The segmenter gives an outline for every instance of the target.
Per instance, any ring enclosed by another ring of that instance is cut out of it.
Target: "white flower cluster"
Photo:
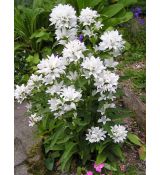
[[[32,127],[37,123],[42,120],[43,117],[41,116],[37,116],[36,112],[35,114],[32,114],[29,118],[29,126]]]
[[[44,75],[44,79],[43,80],[46,85],[48,84],[52,84],[55,79],[60,77],[63,74],[65,74],[65,71],[67,63],[65,59],[62,57],[55,56],[52,54],[48,59],[44,59],[37,65],[38,69],[37,73],[42,74]]]
[[[123,143],[127,136],[127,132],[128,132],[124,126],[118,125],[114,125],[116,126],[111,126],[111,132],[113,133],[108,135],[113,139],[115,143]]]
[[[86,57],[83,61],[81,65],[83,69],[84,75],[87,79],[91,77],[91,75],[93,75],[95,83],[94,84],[97,88],[97,89],[96,93],[100,93],[101,97],[100,95],[99,101],[108,99],[106,98],[108,97],[104,94],[107,92],[110,92],[110,96],[113,93],[115,93],[117,88],[119,76],[114,73],[110,72],[112,71],[105,70],[106,68],[103,62],[103,61],[100,60],[100,58],[96,58],[93,56],[89,57],[91,58]]]
[[[83,52],[87,49],[86,48],[84,44],[85,43],[83,43],[78,40],[73,40],[75,41],[71,41],[65,45],[65,47],[62,52],[63,53],[63,57],[67,59],[69,63],[74,62],[72,61],[77,62],[80,58],[84,58]]]
[[[102,139],[102,141],[106,138],[106,134],[107,132],[102,129],[98,127],[91,127],[91,129],[88,129],[88,134],[86,134],[86,140],[89,140],[90,143],[100,142]]]
[[[96,19],[100,16],[97,12],[97,11],[91,9],[87,7],[86,9],[82,9],[81,14],[80,12],[79,20],[81,24],[82,22],[83,26],[89,26],[94,23],[96,23]]]
[[[40,74],[40,76],[32,74],[29,80],[28,81],[27,85],[26,86],[23,84],[20,86],[16,85],[16,88],[14,94],[16,100],[20,103],[22,103],[27,97],[27,96],[31,94],[31,91],[35,88],[35,84],[37,89],[40,85],[41,86],[42,77]]]
[[[66,43],[65,39],[67,38],[69,41],[72,40],[76,39],[77,31],[77,21],[76,12],[73,7],[69,5],[64,5],[60,4],[53,8],[51,13],[50,16],[51,25],[55,25],[56,31],[55,30],[56,38],[60,44],[64,44]]]
[[[84,27],[84,29],[82,31],[85,37],[86,36],[90,36],[89,37],[97,35],[95,33],[95,30],[97,30],[101,29],[103,25],[102,24],[101,22],[96,19],[100,16],[97,12],[97,11],[91,9],[87,7],[86,9],[82,9],[81,13],[80,14],[79,19],[80,25],[81,23]]]
[[[105,70],[105,68],[102,61],[101,62],[100,58],[96,58],[93,56],[89,57],[91,58],[86,57],[83,61],[81,65],[83,68],[83,69],[85,76],[87,79],[90,78],[91,74],[92,75],[96,78],[98,78],[99,74],[104,70]]]
[[[54,85],[46,91],[48,92],[46,93],[50,93],[51,95],[55,95],[58,97],[55,97],[50,100],[48,100],[49,105],[50,103],[50,108],[53,113],[54,111],[54,115],[56,118],[61,116],[67,112],[72,110],[76,110],[76,103],[81,100],[82,95],[81,92],[82,91],[76,91],[76,89],[72,86],[64,86],[62,81],[61,83]],[[76,115],[76,112],[74,112],[74,115]]]
[[[110,51],[110,50],[114,51],[112,52],[113,56],[117,57],[116,56],[120,55],[121,52],[124,47],[125,42],[122,38],[122,34],[121,36],[117,30],[113,31],[115,30],[111,31],[107,31],[102,35],[100,39],[102,40],[99,44],[99,50],[103,51],[107,49]]]
[[[70,114],[74,117],[78,116],[78,111],[81,106],[79,102],[90,103],[88,96],[87,86],[92,86],[89,93],[95,96],[98,104],[97,112],[101,117],[96,121],[98,125],[104,125],[108,122],[110,124],[111,119],[106,117],[106,110],[109,108],[115,108],[114,102],[116,90],[117,89],[119,76],[115,74],[116,67],[118,63],[114,61],[113,57],[119,55],[124,47],[125,40],[124,42],[121,35],[117,31],[107,31],[100,37],[101,41],[99,44],[97,43],[91,42],[90,37],[95,37],[95,42],[97,42],[98,33],[102,26],[101,22],[99,19],[100,15],[96,11],[89,8],[84,9],[80,12],[80,16],[76,18],[76,11],[69,5],[64,5],[60,4],[53,8],[50,17],[51,25],[55,25],[55,30],[56,38],[60,44],[63,44],[62,53],[58,56],[52,55],[45,59],[42,59],[37,66],[38,70],[29,79],[27,85],[16,86],[15,97],[20,104],[29,95],[34,96],[37,89],[39,93],[42,88],[45,92],[44,97],[48,102],[47,106],[53,114],[55,118],[59,118],[59,119],[65,115]],[[92,143],[103,141],[106,137],[107,132],[99,127],[89,127],[88,132],[85,139]],[[112,134],[107,134],[113,139],[115,143],[120,143],[124,141],[127,135],[127,132],[124,126],[116,125],[111,127]],[[35,113],[29,117],[29,126],[33,126],[43,118]],[[102,58],[93,55],[102,51],[108,52],[108,58]],[[93,44],[93,49],[89,43],[89,46],[85,45],[86,40]],[[81,33],[82,38],[78,40],[77,31]],[[32,102],[28,107],[28,112],[32,111]],[[80,28],[77,24],[78,21],[80,24]],[[84,86],[84,94],[82,91]],[[84,44],[82,41],[84,37]],[[87,109],[88,104],[85,105]],[[81,29],[81,31],[77,30]]]
[[[22,103],[22,102],[26,97],[26,90],[27,90],[25,85],[23,84],[20,86],[16,85],[16,88],[14,93],[15,99],[19,102],[17,103]]]

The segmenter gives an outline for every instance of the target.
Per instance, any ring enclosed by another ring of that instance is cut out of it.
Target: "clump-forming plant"
[[[20,103],[27,98],[28,104],[29,126],[37,125],[39,133],[43,138],[43,143],[47,160],[53,162],[59,160],[62,170],[68,171],[69,170],[73,160],[78,160],[76,164],[81,164],[85,165],[87,161],[94,160],[99,164],[105,161],[114,161],[119,157],[122,161],[124,158],[121,149],[123,143],[127,136],[127,129],[120,123],[111,114],[116,109],[115,102],[119,76],[116,73],[116,65],[119,64],[113,60],[121,54],[125,46],[125,42],[119,32],[110,28],[104,31],[101,17],[98,12],[89,8],[82,9],[78,18],[76,12],[72,6],[59,4],[53,8],[50,17],[51,25],[54,25],[55,29],[56,39],[58,43],[54,53],[46,58],[42,59],[37,66],[37,71],[30,78],[26,85],[16,86],[15,93],[15,99]],[[52,165],[50,169],[54,167]]]

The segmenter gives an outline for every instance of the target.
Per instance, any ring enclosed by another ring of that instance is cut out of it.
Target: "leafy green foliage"
[[[137,135],[130,133],[129,132],[127,136],[129,140],[129,141],[136,145],[141,146],[142,145],[140,141],[140,140]]]
[[[18,3],[15,7],[15,19],[14,23],[15,27],[15,80],[16,84],[25,83],[28,79],[27,77],[32,74],[35,70],[35,64],[37,64],[44,54],[51,53],[52,48],[51,48],[53,41],[52,35],[49,28],[49,21],[48,17],[50,12],[52,2],[50,0],[50,4],[43,0],[35,0],[27,6],[22,5],[24,4],[18,5]],[[48,46],[48,51],[50,48],[50,52],[46,52],[45,47]],[[21,69],[21,66],[23,66],[23,69]],[[21,77],[26,77],[24,78]]]

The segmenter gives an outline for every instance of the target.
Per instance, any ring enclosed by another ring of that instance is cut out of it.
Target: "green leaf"
[[[40,62],[39,55],[38,53],[35,53],[33,58],[33,62],[34,64],[38,64]]]
[[[139,150],[138,153],[139,151],[139,156],[141,160],[145,161],[146,159],[146,149],[145,145],[142,145]]]
[[[105,163],[105,166],[104,167],[108,170],[113,171],[117,171],[117,169],[109,164]]]
[[[77,0],[77,2],[79,9],[80,10],[84,8],[89,7],[93,8],[98,5],[101,1],[104,1],[102,0]]]
[[[77,149],[76,145],[78,144],[72,142],[68,142],[67,144],[66,142],[65,149],[65,150],[63,154],[60,159],[61,165],[62,170],[64,170],[67,163],[71,158],[73,155],[73,154],[77,152],[77,151],[76,147]]]
[[[124,6],[125,7],[136,4],[137,2],[137,0],[119,0],[118,2],[123,4]]]
[[[102,13],[102,17],[103,16],[106,18],[110,18],[114,16],[115,15],[124,8],[123,4],[113,4],[115,5],[111,5],[105,8],[104,9]]]
[[[57,140],[57,144],[60,144],[68,142],[72,137],[73,139],[73,136],[69,135],[67,136],[66,136],[62,139],[58,141]]]
[[[54,163],[54,159],[52,158],[46,158],[48,159],[44,159],[46,160],[44,161],[47,169],[51,171],[53,170]]]
[[[85,0],[85,7],[90,7],[94,8],[96,6],[102,1],[104,0]]]
[[[126,22],[133,18],[133,13],[131,12],[127,12],[123,17],[117,18],[111,18],[104,21],[103,23],[107,29],[109,26],[115,26],[122,23]]]
[[[141,146],[142,145],[138,136],[134,134],[130,133],[128,133],[127,137],[129,140],[131,142],[136,145]]]
[[[98,164],[102,163],[106,160],[107,156],[107,154],[103,151],[102,153],[98,154],[97,158],[96,159],[96,164]]]
[[[85,1],[87,0],[77,0],[77,2],[79,10],[83,9],[84,7],[85,9]]]
[[[32,62],[33,58],[32,54],[31,56],[30,54],[26,59],[27,62]]]
[[[111,150],[115,156],[116,155],[118,157],[123,161],[124,161],[124,156],[122,151],[120,145],[113,145],[112,147],[111,145]]]
[[[64,127],[60,127],[62,128],[57,128],[57,129],[53,135],[53,136],[50,137],[49,140],[44,141],[47,143],[50,139],[51,141],[51,142],[49,146],[47,147],[45,151],[46,151],[46,153],[51,150],[53,150],[54,146],[59,138],[60,136],[64,135],[64,132],[66,128]]]
[[[39,54],[37,53],[35,53],[34,56],[30,55],[26,58],[26,61],[32,64],[38,64],[40,60],[39,58]]]

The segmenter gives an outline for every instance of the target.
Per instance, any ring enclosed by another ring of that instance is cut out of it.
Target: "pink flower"
[[[94,163],[94,167],[97,172],[101,172],[101,170],[104,166],[104,163],[102,163],[97,165],[95,164]]]
[[[93,175],[93,172],[92,171],[88,171],[86,175]]]

